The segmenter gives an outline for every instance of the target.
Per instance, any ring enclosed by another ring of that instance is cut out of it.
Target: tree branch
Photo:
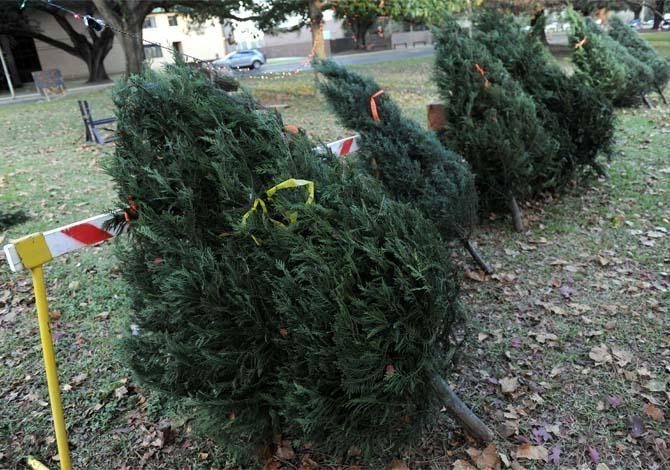
[[[78,49],[65,43],[61,41],[56,40],[45,35],[44,34],[28,30],[3,30],[0,26],[0,34],[4,34],[22,37],[28,37],[39,40],[55,47],[63,50],[71,54],[81,58],[81,54],[80,54]]]
[[[62,15],[57,11],[39,6],[36,6],[35,8],[42,11],[49,13],[56,21],[59,25],[66,33],[72,42],[74,47],[83,42],[89,45],[85,35],[82,34],[75,30],[71,23]]]

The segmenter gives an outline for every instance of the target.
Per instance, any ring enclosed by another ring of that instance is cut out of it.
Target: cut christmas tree
[[[543,127],[533,100],[510,75],[499,60],[492,56],[485,46],[471,38],[452,20],[448,20],[443,28],[437,35],[437,52],[435,68],[435,77],[440,95],[444,102],[446,125],[445,133],[446,145],[453,148],[464,156],[475,174],[480,203],[487,210],[497,210],[507,205],[511,209],[515,228],[522,231],[522,222],[517,200],[527,198],[543,190],[555,187],[565,165],[559,154],[559,144]]]
[[[434,418],[444,401],[476,436],[491,439],[491,432],[453,394],[440,377],[450,368],[464,314],[450,257],[434,227],[416,209],[389,198],[375,179],[340,164],[332,154],[321,155],[304,134],[285,135],[279,114],[261,109],[247,93],[228,94],[196,71],[180,64],[130,78],[115,91],[119,138],[115,158],[108,163],[129,228],[129,239],[117,249],[134,308],[133,329],[124,342],[126,355],[140,382],[176,400],[187,402],[198,411],[200,425],[235,457],[244,462],[281,432],[341,456],[354,445],[368,458],[417,440],[423,425]]]
[[[622,20],[615,16],[609,19],[609,27],[608,34],[627,49],[630,54],[651,68],[653,75],[653,82],[655,90],[660,94],[664,103],[667,103],[663,91],[667,85],[670,78],[670,63],[659,55],[655,49],[637,32],[625,24]]]
[[[403,116],[400,108],[377,83],[330,61],[314,63],[315,68],[326,80],[319,83],[319,88],[344,126],[358,132],[360,136],[359,163],[366,172],[377,177],[388,191],[397,199],[414,205],[422,211],[427,218],[434,222],[445,239],[456,239],[464,244],[485,272],[492,272],[492,268],[485,262],[471,244],[469,240],[477,218],[477,196],[474,184],[474,178],[466,161],[460,156],[442,146],[434,134],[421,128],[417,123]]]
[[[577,169],[591,166],[600,176],[605,174],[604,168],[598,160],[599,156],[610,156],[613,143],[615,116],[612,107],[602,92],[574,76],[567,76],[547,49],[535,35],[529,35],[514,17],[489,9],[478,16],[476,21],[477,29],[476,39],[487,46],[488,50],[501,61],[508,72],[519,82],[526,92],[534,98],[539,118],[560,144],[560,153],[565,164],[560,181],[563,185],[571,180]]]
[[[572,28],[569,38],[570,44],[574,48],[573,61],[577,69],[575,74],[588,83],[601,90],[615,106],[626,107],[635,106],[645,101],[645,94],[654,89],[654,81],[652,69],[646,64],[637,59],[629,53],[627,49],[609,36],[594,22],[589,18],[585,18],[569,7],[567,11]]]

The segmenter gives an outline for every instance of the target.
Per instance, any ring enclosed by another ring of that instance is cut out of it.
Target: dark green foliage
[[[361,164],[369,174],[377,176],[392,195],[398,199],[415,205],[430,219],[436,223],[442,234],[448,238],[468,238],[477,217],[477,197],[474,185],[474,178],[463,158],[442,146],[434,134],[423,129],[415,122],[404,117],[398,105],[385,93],[375,99],[380,122],[373,121],[370,109],[370,97],[382,88],[376,83],[330,61],[315,64],[316,69],[328,80],[320,82],[319,88],[324,94],[343,125],[359,133],[361,137],[359,155],[362,159]]]
[[[670,63],[659,55],[653,47],[639,34],[614,15],[609,21],[609,27],[608,34],[627,49],[630,54],[642,62],[650,67],[653,73],[653,83],[657,92],[662,92],[670,79]]]
[[[0,212],[0,230],[5,230],[13,226],[24,222],[28,220],[29,218],[23,210],[17,211],[4,213]]]
[[[572,31],[569,38],[571,46],[574,47],[573,60],[577,68],[576,72],[578,76],[603,92],[614,105],[623,107],[639,105],[644,95],[653,89],[653,73],[650,67],[634,57],[620,44],[609,36],[596,24],[592,20],[584,18],[569,7],[568,16],[572,25]]]
[[[478,17],[476,39],[486,45],[490,52],[501,61],[506,69],[534,99],[539,117],[545,128],[560,142],[560,153],[565,164],[561,177],[563,184],[570,180],[579,167],[591,166],[599,172],[603,171],[597,160],[598,155],[609,155],[613,144],[615,116],[614,111],[605,96],[598,90],[574,76],[567,76],[537,37],[524,31],[521,24],[510,15],[504,15],[492,10],[486,10]]]
[[[352,445],[363,449],[367,458],[417,438],[421,427],[436,414],[438,395],[429,384],[432,375],[448,369],[455,346],[451,336],[463,318],[454,271],[439,235],[417,210],[387,197],[376,180],[340,164],[332,154],[320,155],[305,135],[286,136],[279,114],[263,110],[245,93],[227,94],[196,71],[183,66],[168,66],[163,73],[149,71],[131,78],[115,91],[120,140],[108,170],[117,184],[121,209],[132,199],[138,209],[130,212],[130,243],[119,247],[120,262],[134,306],[138,332],[125,340],[127,358],[142,383],[195,406],[202,426],[236,457],[248,457],[280,432],[313,443],[324,451],[344,454]],[[270,200],[265,191],[292,177],[315,183],[315,203],[306,205],[306,187],[278,191]],[[260,207],[241,222],[257,197],[265,201],[268,212],[265,216]]]
[[[437,35],[437,51],[435,75],[440,95],[445,102],[446,132],[446,143],[462,154],[470,164],[475,175],[481,204],[487,209],[498,208],[508,203],[511,195],[517,198],[525,198],[544,189],[555,187],[558,183],[564,163],[560,161],[558,142],[541,126],[533,100],[509,74],[500,61],[491,55],[484,45],[468,37],[454,21],[450,20]],[[484,76],[479,72],[480,67],[484,72]]]

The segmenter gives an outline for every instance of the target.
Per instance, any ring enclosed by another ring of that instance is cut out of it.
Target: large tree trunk
[[[655,5],[654,18],[653,29],[659,29],[663,20],[663,17],[665,0],[656,0]]]
[[[154,7],[158,6],[156,2],[151,1],[129,0],[120,1],[114,4],[105,0],[93,0],[93,3],[109,25],[118,30],[124,31],[125,34],[120,34],[119,37],[126,59],[126,76],[142,73],[144,57],[144,51],[142,37],[142,26],[147,15]]]
[[[353,31],[355,35],[356,44],[358,49],[366,49],[367,46],[366,41],[366,36],[368,31],[373,23],[368,21],[352,21]]]
[[[320,0],[309,0],[309,5],[310,25],[312,41],[312,52],[315,57],[320,58],[325,58],[326,56],[325,41],[323,35],[323,12],[322,14],[323,6],[323,2]]]
[[[88,78],[87,83],[93,83],[100,82],[109,81],[110,79],[106,71],[103,60],[96,60],[96,58],[92,58],[90,62],[86,62],[89,70],[89,74]]]
[[[142,42],[134,38],[123,35],[120,38],[122,47],[126,58],[126,74],[127,76],[139,74],[142,72],[144,57],[144,51]],[[140,27],[140,38],[142,33]]]
[[[642,6],[641,4],[629,4],[629,6],[633,12],[634,14],[634,18],[635,20],[639,20],[641,16]]]
[[[106,57],[111,50],[113,45],[114,33],[109,29],[104,29],[98,38],[92,31],[91,34],[93,38],[93,46],[89,55],[89,60],[86,61],[89,69],[89,75],[88,82],[90,83],[106,81],[110,80],[105,68],[104,61]]]

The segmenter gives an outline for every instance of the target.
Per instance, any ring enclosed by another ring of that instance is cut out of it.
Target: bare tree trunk
[[[523,232],[523,226],[521,212],[515,197],[512,193],[510,196],[509,203],[512,214],[514,229],[518,232]]]
[[[315,57],[321,59],[326,58],[326,54],[325,41],[323,35],[323,12],[322,14],[323,4],[322,0],[309,0],[310,27],[312,40],[312,50]]]
[[[487,442],[493,440],[494,434],[489,427],[476,416],[460,399],[453,391],[445,380],[441,377],[437,375],[433,377],[433,384],[441,395],[444,405],[450,412],[463,426],[472,436],[482,441]]]
[[[653,109],[653,105],[649,99],[645,96],[643,94],[642,99],[642,100],[645,105],[648,109]]]

